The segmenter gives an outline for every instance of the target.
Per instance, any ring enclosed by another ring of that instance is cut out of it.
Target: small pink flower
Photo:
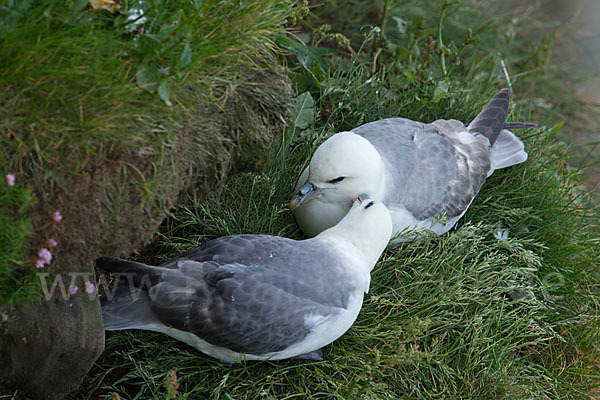
[[[7,174],[5,177],[6,184],[9,186],[14,186],[15,180],[15,176],[12,174]]]
[[[47,240],[47,243],[48,247],[56,247],[57,245],[57,243],[55,239],[51,238]]]
[[[94,293],[95,288],[93,283],[89,281],[86,281],[85,284],[86,290],[85,288],[86,293],[90,294]]]
[[[45,263],[44,262],[42,259],[37,259],[35,264],[36,268],[43,268]]]
[[[73,285],[70,289],[70,293],[71,295],[75,295],[76,294],[78,290],[78,286],[77,285]]]
[[[41,248],[38,252],[37,254],[40,260],[44,262],[44,264],[50,264],[51,260],[52,260],[52,256],[51,252],[47,249],[45,248]]]
[[[55,222],[59,223],[62,219],[63,218],[60,212],[59,211],[55,211],[52,215],[51,217]]]

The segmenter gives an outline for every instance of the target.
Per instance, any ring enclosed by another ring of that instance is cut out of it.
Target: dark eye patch
[[[343,177],[339,177],[328,181],[326,182],[329,183],[333,184],[338,183],[344,180],[346,178],[342,176]]]
[[[367,209],[373,205],[374,205],[374,201],[369,202],[365,207],[365,211]]]

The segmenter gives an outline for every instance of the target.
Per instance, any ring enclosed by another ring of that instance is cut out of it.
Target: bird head
[[[315,152],[309,165],[308,179],[304,182],[299,182],[300,186],[290,202],[290,209],[293,209],[314,198],[319,198],[325,202],[345,203],[349,207],[352,199],[364,192],[371,196],[379,190],[383,173],[383,162],[378,152],[368,140],[351,132],[342,132],[332,136],[322,144]]]

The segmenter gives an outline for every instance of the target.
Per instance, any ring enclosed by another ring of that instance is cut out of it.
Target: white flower
[[[497,239],[501,241],[507,240],[509,235],[509,230],[507,229],[505,230],[501,230],[494,232],[493,236]]]

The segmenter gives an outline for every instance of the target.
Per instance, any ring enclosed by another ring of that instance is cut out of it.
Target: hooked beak
[[[311,198],[322,190],[316,186],[309,181],[307,181],[300,189],[296,195],[294,195],[289,204],[289,210],[293,210],[298,207],[304,202]]]
[[[364,200],[369,199],[369,196],[363,192],[356,197],[352,199],[352,207],[354,207],[361,204]]]

